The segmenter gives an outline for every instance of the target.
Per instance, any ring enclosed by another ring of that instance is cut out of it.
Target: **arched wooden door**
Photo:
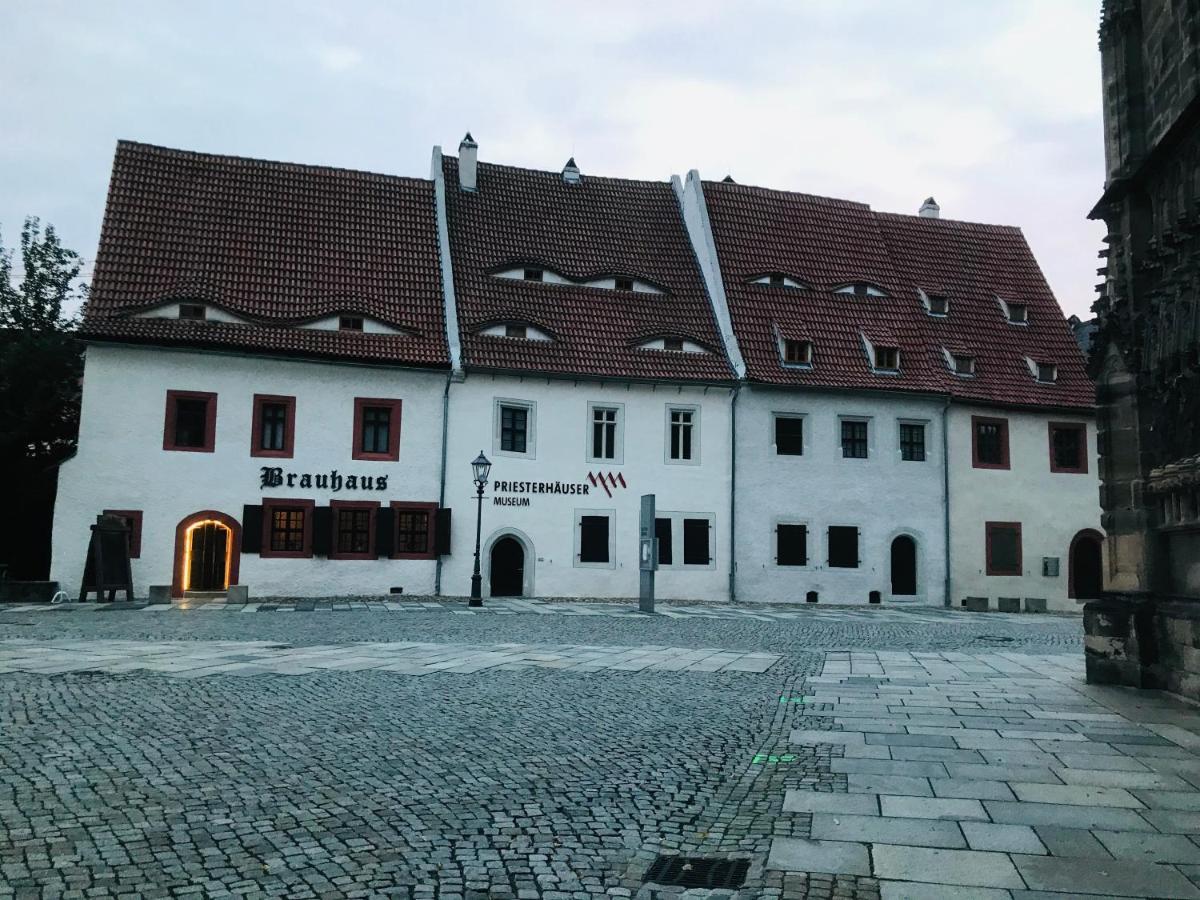
[[[915,539],[907,535],[900,535],[891,542],[891,595],[896,596],[910,596],[917,594],[917,552]]]
[[[1069,553],[1069,597],[1077,599],[1099,599],[1103,587],[1102,548],[1102,535],[1089,529],[1078,533],[1072,541]]]
[[[521,596],[523,592],[524,580],[525,552],[520,542],[511,536],[505,536],[496,541],[492,547],[490,555],[490,595],[496,597]]]
[[[176,526],[174,563],[172,577],[172,597],[182,597],[185,591],[202,592],[222,592],[239,583],[240,553],[242,528],[238,521],[227,514],[214,510],[205,510],[186,517]]]

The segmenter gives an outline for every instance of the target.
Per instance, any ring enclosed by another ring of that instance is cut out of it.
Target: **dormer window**
[[[805,340],[783,339],[783,357],[785,365],[798,366],[812,366],[812,342]]]
[[[874,348],[874,366],[877,371],[895,372],[899,370],[899,348],[878,346]]]
[[[1054,364],[1042,362],[1035,362],[1035,372],[1036,378],[1039,383],[1055,383],[1057,380],[1057,368]]]
[[[614,280],[614,289],[622,291],[634,291],[634,278],[623,276],[617,276]]]
[[[975,375],[975,358],[971,355],[955,353],[948,353],[949,364],[952,372],[958,376],[967,377]]]
[[[886,293],[874,285],[864,282],[854,282],[834,288],[834,293],[843,294],[850,294],[860,296],[885,297]]]
[[[754,284],[767,285],[773,287],[778,287],[796,289],[806,289],[807,285],[792,277],[780,272],[773,272],[752,278],[750,282]]]
[[[510,321],[508,322],[494,322],[480,328],[478,334],[492,337],[534,341],[553,341],[552,336],[537,326],[523,321]]]
[[[682,352],[684,349],[684,342],[682,338],[674,337],[667,337],[663,339],[663,350]]]
[[[206,319],[206,308],[203,304],[181,303],[178,309],[178,318],[186,320],[199,320],[201,321]]]
[[[1028,310],[1026,305],[1009,303],[1008,306],[1008,319],[1011,324],[1028,324]]]
[[[707,348],[685,337],[677,335],[665,335],[644,340],[636,344],[636,349],[689,353],[706,353],[710,352]]]
[[[523,268],[523,280],[541,282],[544,278],[544,272],[542,269],[534,268]]]
[[[932,294],[928,296],[928,313],[933,316],[944,316],[948,315],[949,307],[949,299],[944,295],[940,295]]]
[[[521,324],[506,324],[504,327],[504,336],[509,338],[528,339],[528,326]]]
[[[339,331],[353,331],[362,332],[364,329],[364,321],[363,317],[357,316],[340,316],[338,327]]]

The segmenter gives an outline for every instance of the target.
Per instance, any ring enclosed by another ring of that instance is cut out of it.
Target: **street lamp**
[[[479,455],[471,464],[473,471],[473,477],[477,491],[477,522],[473,573],[471,581],[471,596],[469,602],[469,607],[482,607],[482,601],[480,558],[481,522],[483,493],[490,473],[491,463],[481,451]]]

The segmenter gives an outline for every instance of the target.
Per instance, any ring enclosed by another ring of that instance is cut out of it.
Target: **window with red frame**
[[[1021,524],[1008,522],[989,522],[985,524],[986,546],[986,574],[990,576],[1019,576],[1022,572],[1022,551]]]
[[[379,504],[374,502],[340,501],[331,501],[332,525],[332,545],[330,558],[339,559],[375,559],[375,537],[376,517]]]
[[[129,537],[129,554],[131,559],[140,558],[140,552],[143,514],[143,510],[126,510],[104,509],[103,514],[109,516],[115,516],[123,520],[130,530]]]
[[[392,553],[395,558],[433,558],[437,504],[396,501],[392,503],[394,543]]]
[[[353,459],[365,460],[396,461],[399,457],[399,445],[402,401],[395,399],[356,398],[354,412],[354,434]]]
[[[1003,419],[972,417],[972,444],[973,466],[977,468],[1010,469],[1008,420]]]
[[[294,450],[294,438],[295,396],[259,395],[255,394],[254,398],[251,455],[261,457],[292,458]]]
[[[307,558],[313,555],[313,531],[315,502],[311,500],[277,499],[264,499],[262,508],[263,528],[263,537],[260,555],[264,557],[278,557]]]
[[[1086,445],[1086,426],[1081,423],[1064,423],[1050,422],[1049,426],[1050,454],[1050,467],[1052,472],[1084,474],[1088,471]]]
[[[169,390],[167,393],[163,449],[173,451],[213,452],[215,445],[215,434],[217,394],[208,392],[194,392]]]

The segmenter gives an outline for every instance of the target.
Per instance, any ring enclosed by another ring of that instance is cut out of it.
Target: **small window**
[[[500,410],[500,446],[503,451],[514,453],[527,453],[528,421],[528,408],[524,407],[501,405]]]
[[[961,376],[970,376],[975,374],[975,358],[971,356],[954,354],[951,358],[954,374]]]
[[[344,331],[353,331],[362,332],[364,329],[364,321],[363,317],[357,316],[346,316],[344,315],[339,317],[339,330]]]
[[[354,398],[354,431],[353,458],[363,460],[394,461],[399,460],[399,447],[402,401],[390,399]]]
[[[780,566],[807,566],[807,526],[800,524],[777,524],[776,529],[776,563]]]
[[[286,444],[287,420],[287,406],[281,403],[273,402],[262,403],[259,436],[259,450],[265,450],[276,451],[283,450]]]
[[[806,289],[807,285],[802,282],[783,273],[779,272],[774,272],[757,276],[750,279],[751,283],[776,287],[795,289]]]
[[[1009,450],[1008,423],[1006,419],[999,419],[972,417],[973,439],[973,467],[981,468],[1009,469]]]
[[[583,563],[606,564],[610,562],[609,543],[609,517],[602,515],[585,515],[580,515],[580,540],[579,561]]]
[[[900,440],[901,460],[906,461],[926,461],[925,433],[925,425],[921,423],[900,423]]]
[[[619,441],[620,407],[591,406],[591,451],[589,459],[593,461],[615,461],[619,455]]]
[[[829,526],[828,533],[829,559],[828,563],[831,568],[859,568],[859,532],[857,528],[852,526]]]
[[[394,511],[395,517],[395,555],[400,556],[424,556],[430,554],[431,521],[433,510],[426,508],[410,508],[396,507]]]
[[[883,371],[898,371],[899,367],[899,349],[892,347],[874,347],[875,359],[875,369]]]
[[[520,324],[506,324],[504,333],[506,337],[510,338],[527,339],[528,335],[528,331],[527,326]]]
[[[178,306],[178,318],[188,320],[206,320],[206,307],[201,304],[195,304],[185,303]]]
[[[838,294],[851,294],[861,296],[883,297],[887,296],[885,292],[873,285],[863,282],[857,282],[848,284],[835,288],[834,292]]]
[[[215,431],[217,395],[213,393],[197,392],[167,391],[163,450],[202,452],[213,452],[215,445]]]
[[[294,434],[295,396],[256,395],[253,399],[252,432],[251,456],[285,458],[293,457]]]
[[[1057,473],[1085,474],[1088,470],[1086,444],[1086,426],[1081,423],[1060,423],[1050,422],[1049,426],[1051,471]]]
[[[677,462],[691,462],[696,460],[694,435],[697,413],[695,409],[689,408],[668,408],[669,448],[669,460]]]
[[[769,284],[772,286],[777,286],[781,287],[784,286],[786,280],[785,276],[780,273],[772,273],[769,277]]]
[[[869,453],[868,442],[868,425],[867,421],[844,420],[840,422],[841,430],[841,444],[843,458],[866,459]]]
[[[331,503],[334,519],[333,558],[368,558],[373,556],[374,521],[373,508],[374,504],[367,506],[347,506],[337,505],[336,501]]]
[[[1022,571],[1021,523],[989,522],[985,524],[986,546],[986,574],[990,576],[1020,576]]]
[[[621,276],[617,276],[614,280],[614,286],[616,290],[625,291],[632,291],[634,288],[634,281],[631,277]]]
[[[1025,304],[1013,303],[1007,303],[1008,317],[1008,321],[1013,324],[1028,324],[1028,309]]]
[[[946,295],[930,294],[928,297],[928,314],[935,316],[944,316],[948,315],[949,309],[949,301]]]
[[[523,271],[523,279],[527,281],[535,281],[539,282],[543,281],[544,273],[542,269],[534,268],[525,268]]]
[[[803,340],[783,339],[784,362],[789,365],[809,366],[812,362],[812,342]]]
[[[668,518],[655,518],[655,537],[658,542],[658,562],[660,566],[671,566],[673,561],[672,534],[672,520]]]
[[[1057,367],[1049,363],[1038,362],[1036,365],[1036,377],[1038,382],[1043,383],[1055,383],[1057,379]]]
[[[683,537],[684,565],[707,565],[711,562],[710,547],[710,533],[711,527],[708,519],[686,518],[683,521]]]
[[[684,343],[682,338],[674,337],[666,337],[664,340],[664,344],[663,349],[669,351],[675,351],[682,352],[684,349]]]
[[[803,454],[803,418],[798,416],[776,415],[774,419],[774,442],[777,455],[792,455],[799,456]]]

